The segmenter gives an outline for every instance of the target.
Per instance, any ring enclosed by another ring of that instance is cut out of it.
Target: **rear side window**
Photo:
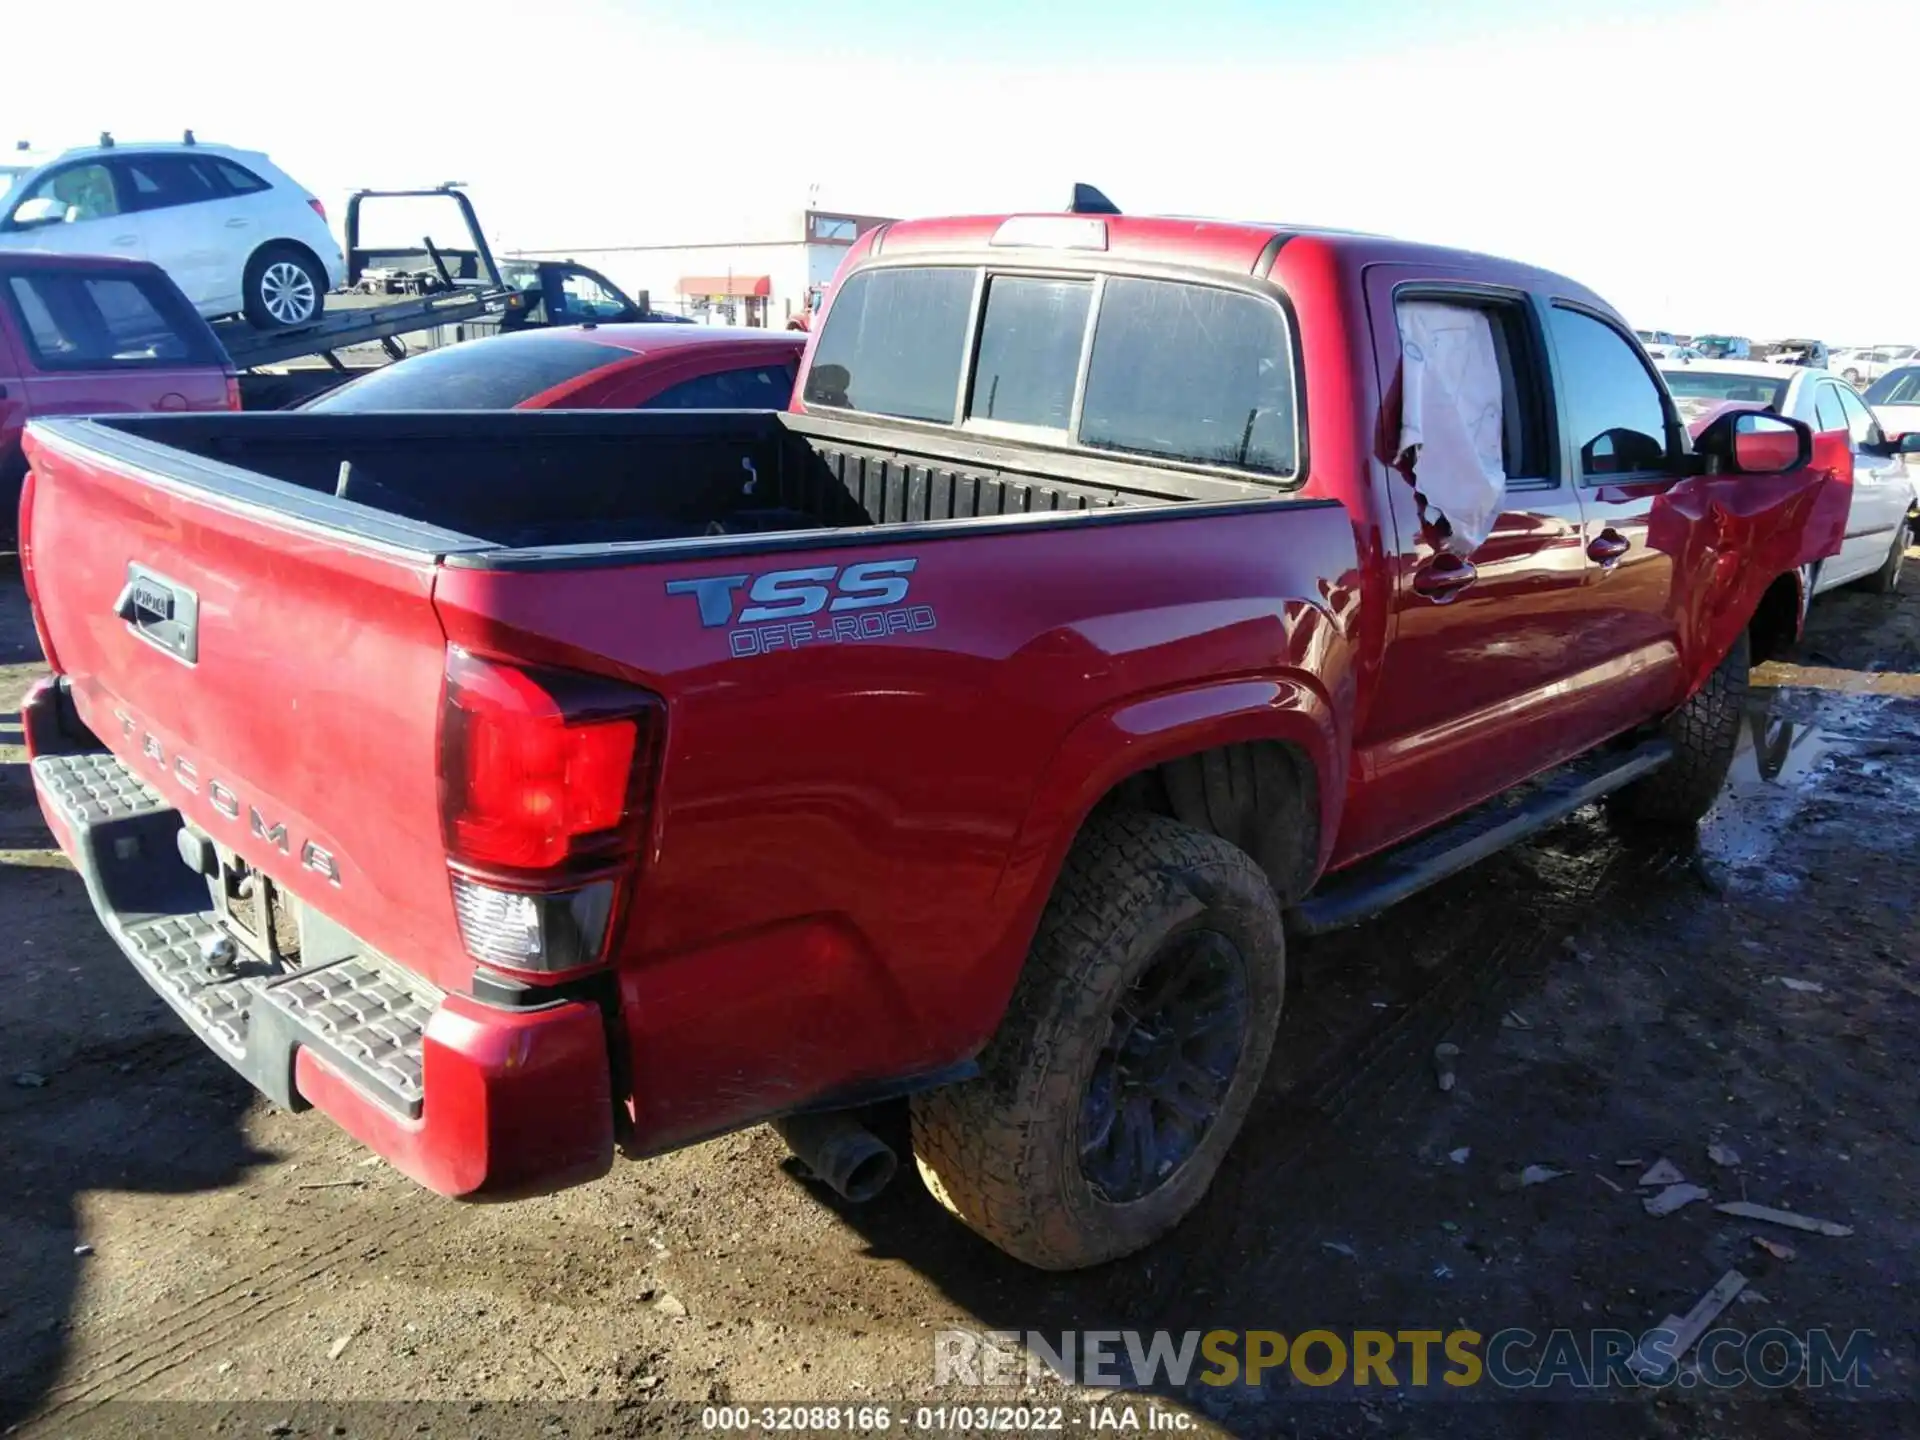
[[[222,158],[217,158],[212,161],[215,170],[230,192],[234,194],[245,194],[261,192],[271,188],[267,182],[243,166]]]
[[[429,351],[375,371],[323,395],[305,408],[330,413],[393,411],[510,409],[553,387],[618,362],[626,352],[596,343],[538,334],[484,338]]]
[[[1824,383],[1817,388],[1815,394],[1816,427],[1822,434],[1847,429],[1846,415],[1839,400],[1837,386]]]
[[[968,416],[971,420],[1042,427],[1064,432],[1068,429],[1093,289],[1091,281],[998,276],[990,281],[983,313]]]
[[[220,188],[207,164],[198,157],[156,155],[130,157],[117,161],[123,178],[123,192],[129,197],[132,208],[146,210],[198,203],[220,198]]]
[[[976,273],[972,269],[942,268],[871,269],[850,276],[835,299],[808,372],[805,399],[807,404],[917,420],[952,422],[956,412]]]
[[[790,400],[793,378],[792,370],[784,365],[732,369],[683,381],[666,389],[642,404],[641,408],[738,409],[785,409]]]
[[[75,272],[52,272],[13,276],[8,283],[8,295],[39,368],[50,370],[125,368],[187,364],[224,365],[226,358],[209,330],[175,290],[155,276],[112,277]]]
[[[1177,282],[1115,278],[1107,281],[1093,341],[1079,437],[1083,444],[1102,449],[1286,475],[1294,472],[1296,432],[1290,350],[1284,319],[1275,304],[1245,293]]]
[[[1837,387],[1836,394],[1846,416],[1846,423],[1852,442],[1856,445],[1880,442],[1884,438],[1874,414],[1853,390],[1843,387]]]

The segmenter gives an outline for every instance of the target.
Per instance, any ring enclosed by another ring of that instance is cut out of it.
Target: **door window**
[[[1664,470],[1669,456],[1667,409],[1659,386],[1629,341],[1609,325],[1584,313],[1555,305],[1550,314],[1561,385],[1564,428],[1579,455],[1581,472],[1588,477],[1607,477]]]
[[[46,370],[118,368],[176,364],[219,364],[223,360],[212,334],[172,288],[157,276],[110,277],[72,272],[44,272],[12,277],[7,289],[37,363]]]
[[[1840,386],[1836,393],[1844,410],[1851,443],[1856,446],[1871,443],[1879,443],[1884,437],[1876,418],[1862,399],[1852,390]]]
[[[207,164],[196,157],[168,155],[123,157],[115,162],[120,171],[129,209],[150,210],[197,203],[220,198],[220,189]]]
[[[1500,383],[1500,456],[1508,488],[1545,488],[1557,484],[1558,467],[1551,458],[1551,433],[1545,396],[1545,370],[1527,306],[1521,301],[1489,298],[1481,294],[1457,294],[1421,286],[1396,292],[1396,314],[1404,323],[1403,304],[1422,303],[1481,314],[1489,330]]]
[[[1840,388],[1832,384],[1824,384],[1817,387],[1815,401],[1816,427],[1820,434],[1847,429],[1847,418],[1840,401]]]
[[[588,272],[572,271],[564,274],[561,284],[564,312],[568,316],[603,318],[624,315],[628,309],[627,302]]]
[[[32,219],[57,218],[69,224],[115,216],[121,209],[111,174],[104,164],[85,163],[66,167],[47,176],[23,196],[11,214],[16,222]]]
[[[1920,367],[1909,367],[1894,371],[1882,377],[1868,392],[1867,398],[1871,404],[1900,405],[1920,405]]]
[[[644,402],[640,408],[740,409],[785,409],[791,397],[793,371],[783,364],[732,369],[686,380],[670,387]]]

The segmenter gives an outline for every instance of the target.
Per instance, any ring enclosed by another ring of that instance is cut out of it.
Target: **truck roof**
[[[183,138],[115,141],[110,145],[85,144],[57,149],[29,148],[0,151],[0,168],[36,169],[49,163],[93,156],[113,156],[162,152],[202,152],[233,158],[264,162],[268,159],[263,152],[199,139],[189,141]]]
[[[1353,264],[1416,261],[1468,269],[1481,278],[1504,277],[1517,284],[1542,284],[1564,296],[1605,304],[1584,287],[1561,275],[1519,262],[1463,250],[1326,227],[1175,217],[1035,212],[898,221],[881,228],[868,258],[889,258],[909,253],[975,252],[1003,256],[1016,251],[1058,250],[1094,261],[1102,255],[1118,260],[1170,264],[1237,275],[1266,274],[1284,247],[1297,243],[1328,251]],[[1009,244],[1002,232],[1009,222],[1019,222],[1017,243]]]
[[[156,271],[160,268],[152,262],[121,256],[71,254],[48,250],[7,250],[0,253],[0,267],[17,272],[88,270],[102,272],[141,272]]]

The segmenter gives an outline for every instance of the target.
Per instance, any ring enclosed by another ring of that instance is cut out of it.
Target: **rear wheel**
[[[1842,372],[1843,377],[1849,384],[1858,386],[1860,379],[1860,374],[1855,368],[1848,368]]]
[[[1860,582],[1864,589],[1883,595],[1896,593],[1908,543],[1908,525],[1904,520],[1896,529],[1890,550],[1880,569]]]
[[[918,1097],[912,1107],[915,1161],[930,1193],[968,1226],[1021,1261],[1052,1271],[1084,1267],[1140,1249],[1173,1227],[1200,1201],[1253,1103],[1271,1052],[1284,994],[1284,936],[1278,906],[1266,876],[1247,854],[1215,836],[1161,816],[1122,810],[1090,820],[1064,868],[999,1031],[981,1057],[981,1078]]]
[[[1665,765],[1608,797],[1609,812],[1625,820],[1660,827],[1689,828],[1706,815],[1721,792],[1738,744],[1749,689],[1750,639],[1745,630],[1703,687],[1663,723],[1663,732],[1674,746],[1674,757]]]
[[[250,260],[242,283],[246,317],[255,328],[265,330],[285,329],[312,323],[323,313],[327,279],[319,262],[301,248],[287,243],[265,246]]]

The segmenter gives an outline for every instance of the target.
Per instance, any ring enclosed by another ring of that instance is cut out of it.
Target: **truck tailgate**
[[[431,601],[435,555],[310,527],[265,505],[177,483],[92,450],[61,429],[33,428],[26,443],[34,475],[28,518],[33,586],[51,660],[69,677],[78,716],[119,758],[193,824],[371,946],[444,988],[466,973],[438,833],[435,743],[446,647]]]

